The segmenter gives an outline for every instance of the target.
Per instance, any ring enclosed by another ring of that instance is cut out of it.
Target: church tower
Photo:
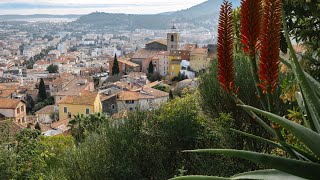
[[[173,25],[172,29],[171,27],[171,32],[169,33],[167,33],[167,49],[170,53],[171,50],[179,50],[180,46],[180,34],[177,30],[175,26]]]

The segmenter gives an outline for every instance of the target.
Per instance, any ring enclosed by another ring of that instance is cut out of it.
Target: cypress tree
[[[41,131],[41,128],[39,123],[37,122],[35,125],[35,129]]]
[[[174,99],[173,93],[171,89],[169,92],[169,98],[170,100]]]
[[[42,102],[43,101],[47,98],[45,86],[43,79],[41,77],[39,85],[38,99],[38,102]]]
[[[154,71],[154,67],[152,63],[152,61],[150,61],[148,71],[149,74],[152,74]]]
[[[112,70],[112,75],[116,75],[119,74],[119,66],[116,54],[115,53],[114,60]]]

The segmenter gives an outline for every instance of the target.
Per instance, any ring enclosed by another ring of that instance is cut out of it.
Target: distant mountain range
[[[82,16],[76,21],[72,23],[83,24],[90,24],[96,27],[104,27],[108,26],[119,27],[125,28],[129,30],[133,30],[137,28],[154,29],[167,29],[171,27],[175,23],[184,23],[200,27],[210,28],[217,20],[218,13],[222,4],[223,0],[209,0],[202,3],[187,9],[179,11],[162,13],[153,15],[145,15],[123,14],[115,14],[111,13],[97,12]],[[240,6],[240,0],[231,0],[234,7]]]
[[[5,20],[40,18],[76,18],[77,20],[71,23],[78,24],[87,24],[91,25],[96,28],[111,27],[119,27],[122,29],[133,30],[138,28],[153,29],[166,29],[170,28],[174,24],[185,24],[189,26],[198,27],[202,27],[211,29],[213,25],[217,23],[218,17],[218,13],[223,2],[223,0],[209,0],[202,3],[187,9],[178,11],[161,13],[159,14],[146,15],[126,14],[121,14],[98,12],[91,13],[87,15],[53,15],[45,14],[23,15],[0,15],[0,19]],[[25,6],[25,4],[21,3],[16,4],[12,3],[7,3],[5,4],[0,4],[0,9],[8,7],[15,8],[36,7],[45,9],[51,7],[46,5],[29,5]],[[234,7],[240,6],[240,0],[231,0]],[[60,8],[64,8],[68,6],[64,6]]]

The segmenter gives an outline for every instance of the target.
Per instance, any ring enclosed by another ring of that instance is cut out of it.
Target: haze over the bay
[[[193,6],[200,3],[204,2],[206,0],[118,0],[114,1],[108,0],[0,0],[0,14],[20,14],[24,15],[35,14],[54,14],[58,15],[71,14],[86,14],[97,11],[101,12],[114,13],[141,14],[155,14],[165,12],[175,11],[185,9]]]

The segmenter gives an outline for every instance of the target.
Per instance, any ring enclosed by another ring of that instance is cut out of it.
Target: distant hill
[[[97,12],[82,16],[76,21],[71,23],[82,24],[90,24],[98,28],[101,27],[111,26],[112,27],[120,27],[124,28],[128,30],[133,30],[137,28],[154,29],[168,29],[174,23],[187,23],[191,25],[202,26],[209,29],[212,25],[216,22],[219,10],[223,0],[209,0],[202,3],[187,9],[179,11],[173,12],[168,12],[159,14],[151,15],[144,15],[122,14],[115,14],[109,13]],[[232,4],[236,7],[240,5],[240,0],[231,0]]]

